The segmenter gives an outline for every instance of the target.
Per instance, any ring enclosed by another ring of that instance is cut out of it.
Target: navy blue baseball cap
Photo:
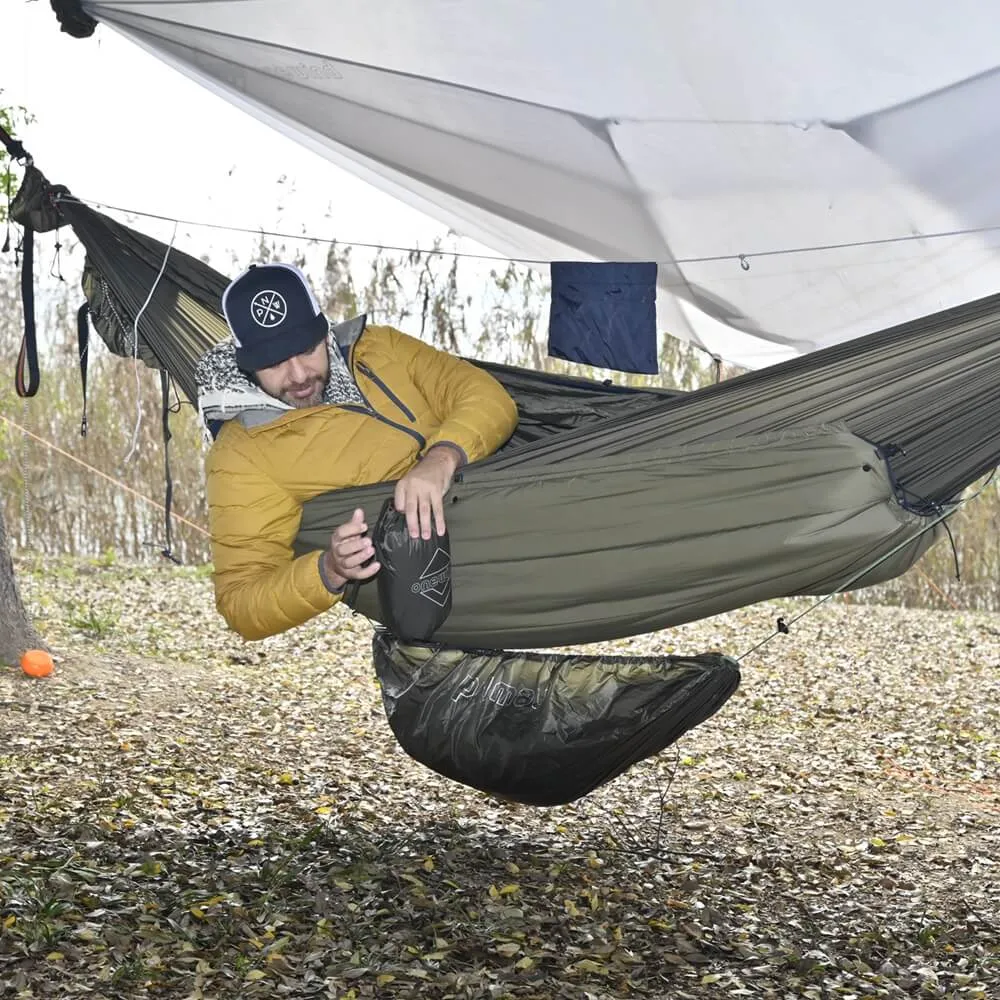
[[[236,344],[236,361],[241,370],[254,371],[278,364],[296,355],[310,351],[328,334],[329,324],[321,310],[305,276],[298,267],[280,262],[252,266],[229,284],[222,297],[222,309]]]

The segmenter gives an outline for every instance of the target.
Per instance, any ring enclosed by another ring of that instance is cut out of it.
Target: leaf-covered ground
[[[745,660],[743,686],[721,712],[665,753],[572,806],[543,810],[508,805],[438,777],[399,751],[386,724],[371,667],[368,622],[337,612],[285,636],[250,645],[228,633],[213,607],[210,580],[200,571],[68,562],[20,564],[21,588],[58,659],[54,676],[38,681],[0,667],[0,993],[14,997],[116,998],[395,997],[461,998],[1000,997],[1000,617],[825,604]],[[804,603],[760,606],[656,635],[609,645],[617,652],[745,652]]]

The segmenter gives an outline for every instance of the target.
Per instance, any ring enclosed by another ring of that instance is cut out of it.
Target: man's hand
[[[380,570],[380,565],[376,560],[367,566],[363,565],[375,555],[372,540],[364,535],[367,529],[363,510],[357,508],[353,514],[351,520],[337,527],[332,534],[329,548],[323,555],[323,564],[326,577],[332,587],[336,590],[342,589],[349,580],[365,580],[375,575]]]
[[[443,499],[461,462],[460,452],[452,446],[441,445],[434,447],[404,476],[398,481],[394,496],[394,503],[397,510],[405,513],[410,537],[429,539],[431,535],[432,523],[438,535],[444,535],[446,531]]]

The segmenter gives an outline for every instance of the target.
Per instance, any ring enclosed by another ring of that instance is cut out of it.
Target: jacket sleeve
[[[256,467],[247,450],[254,446],[235,429],[226,428],[209,453],[206,474],[217,608],[231,628],[248,640],[262,639],[299,625],[336,604],[341,596],[328,590],[320,577],[319,560],[323,552],[312,552],[294,559],[292,545],[301,521],[301,508],[291,495]]]
[[[516,404],[499,382],[488,373],[466,361],[434,348],[394,329],[394,336],[399,338],[398,356],[406,357],[409,374],[430,405],[440,425],[438,430],[427,439],[427,450],[436,444],[450,443],[458,446],[470,463],[489,456],[505,443],[517,426],[518,416]]]

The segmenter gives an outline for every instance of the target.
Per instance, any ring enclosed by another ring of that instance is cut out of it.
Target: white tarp
[[[298,0],[104,0],[84,3],[85,10],[254,114],[382,188],[503,253],[522,259],[657,260],[660,274],[659,326],[735,362],[758,367],[1000,290],[1000,86],[1000,5],[974,0],[843,0],[835,5],[812,0]],[[179,122],[197,109],[177,108]]]

